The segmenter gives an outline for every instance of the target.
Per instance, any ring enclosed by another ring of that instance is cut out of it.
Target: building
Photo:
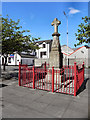
[[[45,40],[36,42],[36,46],[37,44],[40,49],[36,50],[36,57],[35,62],[35,66],[40,66],[44,63],[46,62],[49,63],[49,54],[51,50],[52,40],[52,39],[48,40]]]
[[[66,62],[68,58],[68,63],[69,64],[74,64],[74,62],[78,62],[76,63],[81,64],[84,62],[86,67],[89,67],[90,65],[90,61],[89,63],[90,59],[90,54],[89,56],[90,52],[90,48],[85,46],[83,46],[81,47],[76,49],[72,49],[75,51],[71,52],[73,53],[67,54],[64,52],[63,51],[64,60],[64,64],[66,64],[67,62]]]
[[[63,54],[63,65],[68,65],[66,64],[71,65],[73,65],[75,61],[76,62],[79,64],[82,64],[84,62],[86,67],[89,67],[90,65],[90,61],[89,63],[90,59],[90,54],[89,56],[90,52],[90,47],[84,46],[77,48],[72,48],[65,46],[67,45],[62,45],[61,47],[61,51]],[[41,48],[38,50],[36,50],[36,54],[35,65],[38,66],[45,62],[45,60],[48,64],[49,62],[49,54],[51,50],[52,40],[46,40],[42,41],[39,41],[35,43]]]
[[[49,58],[49,54],[51,49],[52,40],[43,40],[45,41],[40,41],[36,42],[36,45],[38,45],[40,49],[36,50],[36,56],[38,59],[43,58],[44,59],[48,59]]]
[[[16,52],[13,54],[8,54],[8,56],[5,60],[5,58],[2,54],[1,57],[1,64],[2,66],[5,62],[6,59],[6,65],[19,65],[19,62],[21,62],[21,56],[17,53]]]
[[[7,60],[6,61],[7,61],[7,65],[19,65],[19,61],[20,62],[23,64],[31,65],[40,66],[44,63],[47,62],[48,65],[49,63],[49,54],[51,50],[52,40],[53,39],[48,40],[45,40],[36,42],[36,45],[38,45],[40,49],[36,50],[37,51],[33,51],[30,53],[22,52],[20,56],[16,51],[14,54],[8,54]],[[65,46],[67,45],[62,45],[61,47],[61,51],[63,54],[63,65],[73,65],[75,61],[76,62],[79,64],[82,64],[84,62],[86,67],[89,67],[90,65],[90,47],[86,46],[84,46],[77,48],[72,48]],[[4,56],[1,55],[1,65],[3,65],[5,61],[5,60]]]
[[[34,51],[31,53],[22,52],[20,55],[16,52],[13,53],[15,54],[8,54],[8,57],[6,59],[6,65],[19,65],[19,62],[21,62],[21,64],[34,65],[35,53]],[[3,55],[1,55],[1,64],[2,66],[5,62],[5,59]]]
[[[61,48],[62,53],[63,53],[68,55],[74,52],[74,49],[73,49],[69,47],[66,46],[68,45],[62,45]]]
[[[28,53],[24,52],[21,54],[21,64],[25,64],[33,66],[34,64],[34,59],[36,58],[35,53],[33,50],[32,53]]]

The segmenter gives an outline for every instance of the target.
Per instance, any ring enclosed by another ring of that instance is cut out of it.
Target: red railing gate
[[[54,92],[58,92],[62,93],[69,94],[76,96],[76,94],[79,89],[84,81],[84,62],[82,65],[78,65],[78,67],[75,62],[73,67],[72,65],[69,66],[63,66],[63,68],[59,70],[60,69],[55,69],[53,66],[52,69],[47,69],[46,64],[46,63],[45,61],[44,68],[36,68],[33,66],[34,67],[29,67],[26,65],[21,65],[19,62],[19,75],[18,73],[19,81],[19,86],[29,87],[35,89],[40,89]]]

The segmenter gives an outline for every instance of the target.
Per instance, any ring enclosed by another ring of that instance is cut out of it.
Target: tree
[[[78,43],[73,45],[75,46],[75,47],[82,44],[83,43],[90,43],[90,20],[89,22],[90,18],[90,17],[85,16],[84,19],[82,16],[82,20],[84,20],[84,23],[80,23],[82,24],[78,25],[79,29],[78,30],[78,34],[76,33],[75,32],[76,40],[78,40]]]
[[[6,60],[8,56],[8,54],[13,54],[14,52],[18,52],[20,55],[22,51],[29,52],[36,49],[39,49],[39,47],[35,45],[35,42],[39,39],[41,38],[35,38],[30,36],[32,35],[25,35],[24,37],[24,33],[29,32],[31,31],[27,30],[21,30],[22,28],[22,26],[19,26],[19,24],[20,20],[18,18],[17,22],[16,22],[9,18],[8,14],[6,18],[3,18],[2,16],[2,37],[1,35],[2,43],[2,54],[5,58],[4,69],[5,71],[5,66],[7,61]]]

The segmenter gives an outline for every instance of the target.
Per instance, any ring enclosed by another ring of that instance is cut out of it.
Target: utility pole
[[[64,13],[65,17],[66,15],[67,23],[67,66],[68,64],[68,18],[65,12]]]

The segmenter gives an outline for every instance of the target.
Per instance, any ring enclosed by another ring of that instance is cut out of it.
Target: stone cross
[[[53,22],[52,21],[51,25],[54,26],[54,32],[57,33],[58,33],[58,27],[60,23],[61,25],[61,23],[56,17]]]

